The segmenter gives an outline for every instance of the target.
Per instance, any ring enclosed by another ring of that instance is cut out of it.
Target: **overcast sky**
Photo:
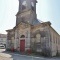
[[[36,0],[38,1],[37,6],[37,18],[43,21],[50,21],[52,23],[52,27],[60,34],[60,0]],[[18,7],[19,5],[18,0],[0,0],[0,33],[4,33],[5,34],[6,33],[5,30],[11,29],[15,26],[16,22],[16,16],[15,16],[18,11]]]

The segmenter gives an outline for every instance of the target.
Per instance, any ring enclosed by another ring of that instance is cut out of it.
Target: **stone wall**
[[[59,40],[60,37],[58,33],[50,26],[49,27],[51,38],[51,43],[50,41],[51,45],[51,52],[52,56],[55,56],[58,52],[59,54],[60,49],[59,45],[60,47],[60,38]]]

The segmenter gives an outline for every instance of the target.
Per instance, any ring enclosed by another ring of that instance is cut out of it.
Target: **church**
[[[19,9],[17,14],[16,15],[16,26],[12,29],[6,30],[7,32],[7,45],[6,49],[9,50],[13,49],[12,48],[16,51],[23,52],[29,51],[33,51],[46,54],[46,55],[53,56],[57,56],[55,55],[60,53],[60,35],[52,28],[51,23],[52,22],[46,21],[48,22],[43,22],[37,19],[36,8],[36,6],[37,0],[19,0]]]

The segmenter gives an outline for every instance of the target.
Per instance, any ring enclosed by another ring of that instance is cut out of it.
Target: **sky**
[[[49,21],[52,23],[52,27],[60,34],[60,0],[36,0],[38,1],[37,6],[36,13],[37,11],[37,18],[42,21],[44,22]],[[19,4],[18,0],[0,0],[0,33],[6,34],[6,30],[11,29],[16,25],[16,15],[18,11],[19,7]]]

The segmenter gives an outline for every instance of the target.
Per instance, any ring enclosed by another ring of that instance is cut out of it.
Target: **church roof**
[[[37,19],[35,20],[34,20],[32,24],[35,25],[42,23],[42,21]]]

